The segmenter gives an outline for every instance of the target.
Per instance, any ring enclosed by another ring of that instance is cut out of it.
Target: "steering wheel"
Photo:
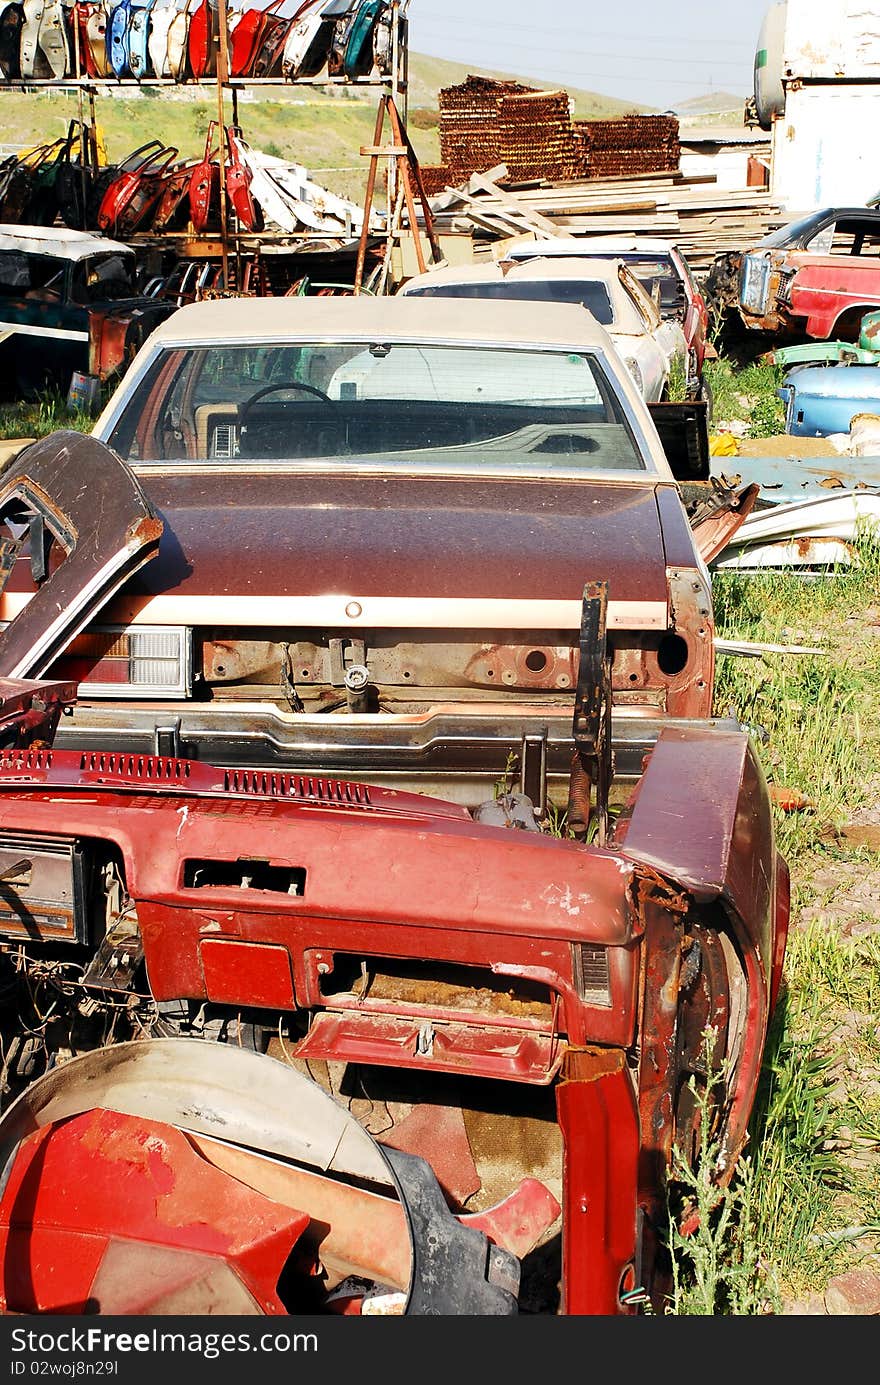
[[[246,430],[249,411],[259,400],[271,393],[283,390],[296,390],[314,395],[332,407],[336,404],[326,392],[315,386],[306,383],[295,381],[277,383],[261,388],[246,399],[239,407],[239,428],[241,433]]]

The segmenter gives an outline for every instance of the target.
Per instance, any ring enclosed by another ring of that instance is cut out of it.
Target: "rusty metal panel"
[[[662,731],[635,796],[635,804],[622,855],[656,870],[686,889],[697,902],[724,900],[740,920],[762,957],[769,959],[772,952],[770,929],[775,873],[772,820],[766,782],[746,732],[667,730]]]
[[[24,939],[86,941],[83,896],[82,858],[73,839],[3,831],[0,835],[0,931],[4,936]]]
[[[4,473],[0,487],[0,518],[22,542],[28,529],[51,536],[47,576],[25,608],[18,613],[0,637],[0,678],[40,677],[63,648],[122,583],[157,552],[163,524],[127,465],[103,443],[72,430],[62,430],[25,448]]]

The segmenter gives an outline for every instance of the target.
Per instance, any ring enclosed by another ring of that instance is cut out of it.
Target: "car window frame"
[[[551,349],[562,355],[587,350],[595,360],[598,376],[618,406],[636,456],[643,462],[639,469],[610,468],[587,470],[577,466],[550,467],[532,463],[504,464],[494,459],[478,464],[431,464],[384,459],[380,462],[350,459],[333,462],[334,474],[373,473],[505,476],[515,478],[589,481],[598,480],[641,484],[676,483],[646,405],[642,417],[638,406],[634,405],[613,358],[599,345],[586,348],[581,344],[554,344]],[[114,435],[129,404],[145,386],[154,391],[160,377],[150,375],[159,357],[169,355],[165,367],[171,376],[184,366],[187,351],[207,351],[221,343],[202,338],[189,341],[169,340],[144,347],[95,424],[93,435],[114,448]],[[262,468],[274,472],[311,472],[327,470],[326,462],[300,459],[197,459],[182,457],[178,459],[130,459],[128,463],[136,473],[181,470],[189,473],[236,470],[244,473]],[[286,345],[331,344],[338,336],[325,338],[313,333],[307,338],[267,337],[259,344],[267,349]],[[509,344],[496,340],[451,340],[432,339],[428,345],[491,347],[510,349]],[[547,351],[547,342],[518,342],[515,351]],[[144,407],[131,432],[132,439],[149,418],[149,392]],[[254,346],[253,338],[223,339],[222,346]],[[352,344],[368,345],[376,336],[359,333],[346,339]],[[396,344],[420,344],[403,337]]]

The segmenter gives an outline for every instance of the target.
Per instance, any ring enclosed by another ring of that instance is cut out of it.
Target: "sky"
[[[412,51],[465,63],[477,71],[492,70],[539,78],[555,84],[595,91],[642,105],[664,109],[715,90],[745,97],[751,94],[756,40],[770,0],[740,0],[735,4],[721,4],[716,0],[621,0],[601,4],[594,0],[453,0],[409,0],[409,45]]]

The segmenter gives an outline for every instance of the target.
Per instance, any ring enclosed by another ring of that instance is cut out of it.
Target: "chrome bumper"
[[[509,767],[521,757],[524,735],[545,742],[548,795],[552,801],[565,804],[573,745],[571,711],[500,704],[489,710],[458,704],[421,716],[395,714],[299,716],[262,703],[220,707],[187,703],[123,705],[79,703],[72,716],[62,718],[54,743],[61,749],[112,749],[126,753],[177,755],[222,766],[282,769],[348,779],[404,790],[434,794],[472,807],[492,796]],[[616,778],[636,780],[663,727],[691,727],[695,720],[641,714],[623,709],[612,715],[612,738]],[[730,729],[738,725],[730,718],[710,723]]]

